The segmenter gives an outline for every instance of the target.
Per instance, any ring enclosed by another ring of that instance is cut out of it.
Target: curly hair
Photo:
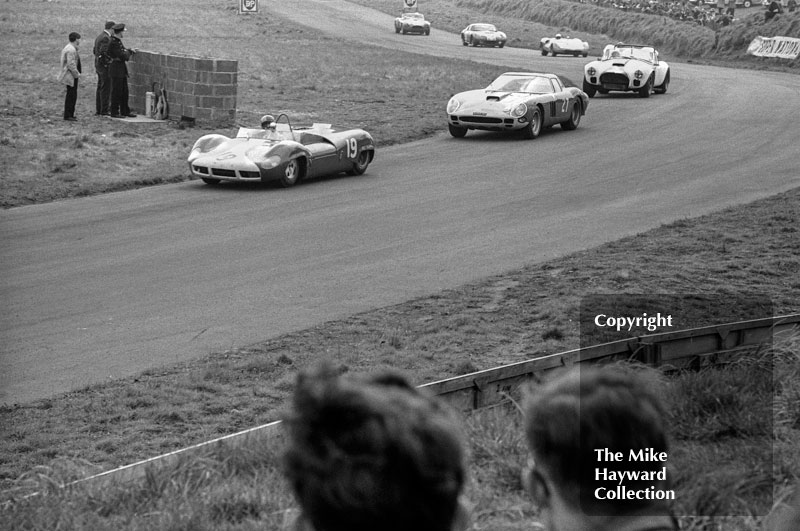
[[[411,385],[403,375],[391,372],[359,377],[343,374],[327,363],[299,374],[292,402],[292,411],[283,419],[289,436],[283,461],[284,472],[300,505],[304,519],[308,519],[316,531],[411,531],[450,531],[458,506],[458,498],[464,484],[466,473],[465,438],[458,419],[452,411],[437,400]]]

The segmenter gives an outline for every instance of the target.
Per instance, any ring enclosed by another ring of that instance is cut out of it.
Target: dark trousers
[[[97,79],[96,100],[96,114],[105,114],[109,113],[111,83],[107,68],[104,70],[98,70],[97,73],[98,81]]]
[[[109,110],[111,115],[120,115],[124,116],[130,114],[130,109],[128,105],[128,99],[129,95],[128,90],[127,77],[111,77],[110,98],[110,106]]]
[[[66,86],[66,92],[64,108],[64,113],[63,117],[66,118],[75,117],[75,110],[77,99],[78,79],[73,79],[74,86]]]

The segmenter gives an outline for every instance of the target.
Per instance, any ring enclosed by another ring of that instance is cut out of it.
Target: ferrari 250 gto
[[[450,99],[446,108],[449,132],[454,137],[464,137],[468,130],[509,131],[520,130],[525,138],[532,139],[538,137],[544,127],[560,124],[563,129],[570,130],[576,129],[588,105],[588,96],[578,87],[566,87],[560,77],[554,74],[518,72],[508,72],[501,75],[486,88],[458,93]]]

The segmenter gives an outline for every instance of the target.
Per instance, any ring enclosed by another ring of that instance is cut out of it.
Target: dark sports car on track
[[[532,139],[538,137],[544,127],[560,124],[563,129],[570,130],[576,129],[588,105],[588,96],[578,87],[566,87],[561,79],[554,74],[518,72],[509,72],[501,75],[486,88],[458,93],[450,99],[446,108],[449,132],[454,137],[464,137],[468,130],[509,131],[520,130],[525,138]]]
[[[506,34],[498,30],[493,24],[478,23],[471,24],[461,31],[461,38],[463,46],[495,46],[501,48],[505,46],[507,39]]]
[[[262,117],[262,129],[240,128],[236,137],[232,138],[218,134],[205,135],[196,141],[187,160],[193,175],[212,185],[218,184],[223,181],[258,182],[275,181],[285,187],[293,186],[302,179],[337,174],[345,172],[355,175],[363,174],[374,157],[374,141],[370,134],[361,129],[338,131],[331,128],[330,124],[314,124],[309,127],[292,127],[286,114],[281,114],[276,121],[270,114]],[[278,123],[282,117],[286,117],[286,123]]]
[[[411,12],[407,13],[404,13],[394,21],[395,32],[405,34],[414,33],[428,35],[430,34],[430,22],[425,19],[423,14],[416,12]]]

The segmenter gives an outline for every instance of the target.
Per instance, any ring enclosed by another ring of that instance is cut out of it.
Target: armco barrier
[[[227,126],[235,123],[238,86],[238,62],[234,60],[225,60],[174,54],[167,54],[138,50],[132,57],[128,64],[129,72],[129,101],[131,109],[138,114],[145,113],[146,93],[156,89],[164,88],[169,108],[169,118],[176,119],[189,118],[197,122],[222,126]]]
[[[494,405],[507,400],[516,393],[519,386],[539,377],[540,373],[578,363],[601,363],[634,359],[650,365],[669,369],[698,368],[727,362],[742,352],[771,341],[774,335],[797,330],[800,325],[800,313],[785,316],[759,319],[645,336],[568,351],[426,384],[421,386],[442,397],[455,407],[466,411]],[[114,480],[122,482],[142,478],[151,467],[164,466],[220,444],[233,448],[256,442],[277,442],[282,433],[276,428],[280,421],[270,423],[82,479],[74,483]]]

